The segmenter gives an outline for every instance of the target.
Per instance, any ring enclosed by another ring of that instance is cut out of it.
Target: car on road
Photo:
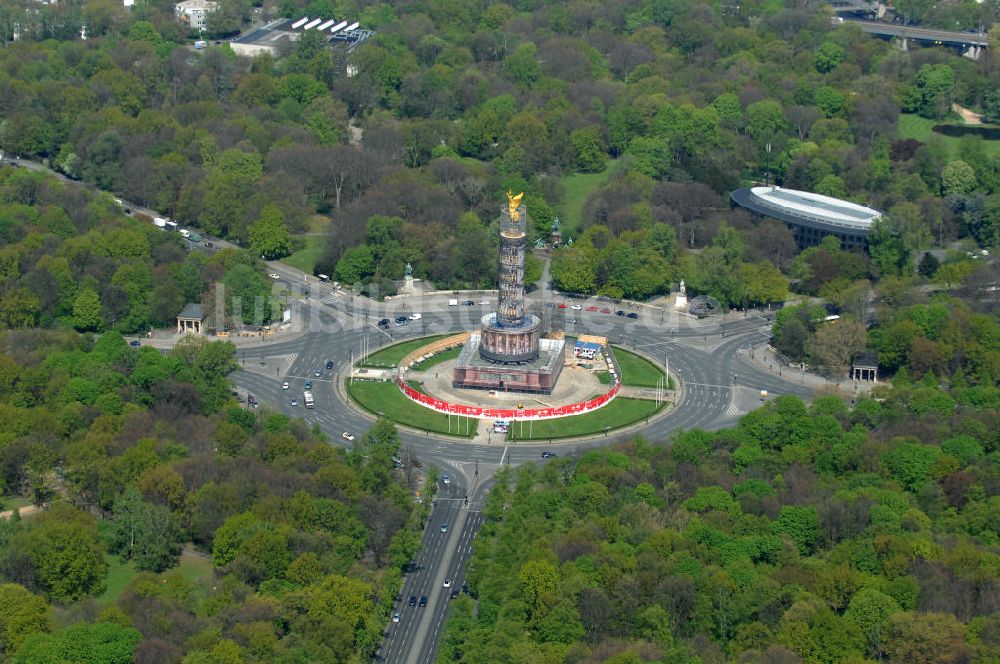
[[[456,588],[452,588],[450,595],[450,599],[456,599],[459,595],[460,591]]]
[[[422,314],[418,312],[416,312],[409,315],[409,319],[412,320],[419,320],[422,318]]]
[[[133,210],[129,207],[125,207],[123,210],[124,214],[130,216],[133,214]]]
[[[298,402],[297,398],[293,398],[292,400],[291,398],[290,405],[293,406],[298,406]]]
[[[390,323],[389,319],[385,318],[378,320],[377,326],[380,328],[384,329],[388,329]]]
[[[462,302],[463,306],[474,306],[475,302],[472,300],[466,300]]]
[[[563,309],[569,308],[567,304],[563,302],[564,303],[559,303],[558,308]]]
[[[398,612],[394,612],[392,616],[392,622],[395,623],[399,623],[400,621],[400,613]]]
[[[288,381],[284,381],[282,384],[282,389],[284,390],[288,390],[289,388],[289,383]]]
[[[268,276],[272,279],[276,280],[280,279],[280,275],[276,273],[269,273]]]
[[[395,322],[396,326],[403,326],[409,323],[409,318],[405,316],[400,316],[395,318]]]
[[[634,312],[629,312],[631,313],[626,314],[626,317],[630,319],[638,319],[639,317],[638,313]]]
[[[412,607],[417,605],[417,600],[416,596],[410,596],[408,604]]]
[[[582,310],[582,305],[576,304],[574,304],[570,306],[570,309],[575,310]]]
[[[625,312],[622,310],[619,310],[615,311],[615,316],[618,317],[623,317],[625,316]]]
[[[450,484],[450,477],[447,475],[443,475],[442,478],[442,482],[447,485],[448,484]]]
[[[443,587],[446,588],[450,588],[452,584],[452,580],[450,579],[445,579],[443,583]]]
[[[557,454],[553,452],[546,451],[541,454],[541,458],[545,458],[545,459],[558,457],[557,456]]]
[[[307,390],[311,390],[313,386],[313,384],[311,380],[307,380],[304,385],[304,389]]]
[[[612,313],[612,310],[609,308],[605,307],[605,308],[600,309],[601,313],[608,314]]]
[[[134,340],[129,342],[129,346],[134,347],[140,347],[141,343],[137,340]]]
[[[448,525],[446,524],[442,524],[440,528],[440,531],[443,533],[447,533],[448,531]]]
[[[487,306],[491,304],[491,301],[489,300],[482,300],[481,302],[480,300],[480,305]]]
[[[591,305],[585,309],[589,312],[596,312],[600,309],[595,305]]]
[[[214,247],[214,243],[207,241],[203,243],[204,246],[208,248],[212,248]]]
[[[421,596],[419,602],[418,601],[418,606],[422,607],[426,607],[428,603],[428,600],[426,596]]]
[[[318,378],[322,376],[322,370],[318,369],[314,371],[314,377],[316,377]]]
[[[355,439],[355,435],[349,432],[343,432],[341,437],[345,440],[350,441],[354,441]]]
[[[326,364],[325,362],[325,367],[327,370],[331,370],[333,367],[333,363],[331,360],[327,360]]]

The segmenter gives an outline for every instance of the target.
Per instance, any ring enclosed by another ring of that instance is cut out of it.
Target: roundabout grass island
[[[496,434],[498,441],[548,441],[567,438],[604,437],[613,431],[648,420],[663,413],[669,405],[664,386],[667,380],[673,388],[673,379],[666,379],[662,368],[642,356],[616,347],[612,350],[621,380],[614,386],[613,373],[583,369],[584,363],[571,362],[565,380],[577,375],[576,396],[564,406],[545,402],[546,396],[462,389],[460,395],[444,388],[440,375],[450,376],[450,368],[467,334],[433,336],[409,340],[388,346],[357,362],[351,373],[357,368],[380,368],[388,370],[379,380],[346,379],[346,391],[355,404],[372,415],[386,417],[401,425],[435,434],[470,439],[486,435],[495,418],[490,414],[498,409],[514,409],[520,413],[546,414],[535,417],[509,417],[511,424],[508,434]],[[565,416],[547,415],[587,404],[589,409]],[[400,366],[415,373],[404,373],[403,387],[395,381]],[[462,409],[463,414],[447,414],[448,404]],[[516,405],[504,405],[491,400],[517,401]],[[414,397],[434,402],[434,406],[418,403]]]

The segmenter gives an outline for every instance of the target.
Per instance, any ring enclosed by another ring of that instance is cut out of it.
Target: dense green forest
[[[287,57],[238,58],[224,45],[191,52],[166,0],[140,2],[129,11],[93,0],[28,11],[40,23],[0,52],[0,144],[9,153],[48,160],[56,168],[217,235],[247,243],[262,216],[300,236],[274,255],[317,241],[302,233],[317,228],[329,238],[313,268],[348,283],[375,282],[387,293],[410,261],[417,275],[445,287],[487,285],[495,257],[491,229],[503,191],[523,189],[537,235],[544,238],[559,215],[564,237],[580,241],[554,254],[552,278],[561,289],[637,298],[663,292],[683,275],[693,290],[728,304],[767,304],[782,299],[788,284],[806,291],[829,279],[830,261],[810,256],[792,263],[798,252],[785,228],[729,210],[728,191],[766,176],[784,185],[858,200],[890,213],[872,243],[872,259],[857,254],[848,272],[855,279],[907,276],[922,250],[960,238],[983,247],[996,246],[1000,229],[1000,154],[994,142],[904,131],[910,120],[949,121],[954,103],[993,116],[1000,101],[1000,69],[994,49],[975,62],[943,48],[898,49],[847,24],[831,22],[827,11],[773,3],[699,3],[671,0],[488,3],[436,0],[393,4],[294,2],[261,7],[265,13],[356,16],[376,34],[348,57],[358,74],[348,77],[316,39],[302,39]],[[938,20],[957,27],[992,26],[995,4],[967,1],[939,7],[908,0],[897,9],[911,20]],[[947,283],[958,287],[975,267],[961,251],[947,259]],[[225,1],[218,20],[249,21],[252,4]],[[57,27],[85,19],[92,37],[76,42]],[[570,175],[601,174],[581,191]],[[14,21],[21,5],[11,4],[0,23]]]
[[[109,195],[95,195],[83,187],[62,184],[49,175],[0,166],[0,324],[6,328],[57,327],[87,331],[117,330],[126,333],[144,332],[153,327],[171,327],[186,302],[204,302],[207,311],[215,313],[218,302],[227,320],[217,326],[267,321],[273,318],[272,284],[264,277],[264,264],[248,250],[225,249],[211,253],[192,250],[191,244],[178,234],[162,232],[150,223],[127,217]]]
[[[503,473],[485,508],[487,519],[478,536],[469,574],[470,593],[453,602],[438,662],[615,662],[860,663],[865,662],[920,663],[995,662],[1000,655],[1000,583],[997,548],[1000,544],[999,391],[993,388],[902,386],[877,399],[862,398],[851,411],[838,397],[819,397],[808,407],[795,397],[781,397],[744,417],[737,428],[713,433],[694,431],[677,434],[669,445],[639,441]]]
[[[415,477],[392,469],[400,440],[389,422],[376,423],[349,453],[333,447],[316,431],[284,415],[244,408],[231,396],[228,375],[234,367],[232,344],[188,339],[168,355],[150,347],[130,348],[118,333],[108,332],[96,339],[71,332],[28,330],[5,332],[0,339],[0,482],[5,498],[23,496],[46,508],[34,515],[0,521],[0,660],[18,662],[168,663],[357,661],[375,651],[402,573],[418,542],[424,509],[412,499]],[[195,582],[188,571],[199,562],[212,571]]]

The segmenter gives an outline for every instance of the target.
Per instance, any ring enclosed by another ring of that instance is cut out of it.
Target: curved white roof
[[[870,229],[872,223],[883,215],[878,210],[840,199],[814,193],[780,188],[776,186],[761,186],[750,189],[751,193],[759,204],[798,217],[812,220],[820,223],[844,228],[856,231]]]

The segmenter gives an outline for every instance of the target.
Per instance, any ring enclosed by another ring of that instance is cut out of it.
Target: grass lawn
[[[658,380],[664,375],[663,370],[646,359],[640,356],[614,346],[613,351],[622,372],[622,384],[641,387],[656,387]]]
[[[624,398],[616,398],[607,405],[595,411],[578,416],[537,421],[531,424],[516,422],[512,425],[508,438],[514,440],[525,440],[552,439],[581,436],[604,432],[606,427],[613,430],[644,419],[656,413],[664,404],[657,404],[653,401]]]
[[[378,382],[356,381],[347,383],[348,393],[359,405],[374,414],[382,413],[386,417],[402,424],[432,432],[449,434],[449,417],[414,403],[404,396],[393,382]],[[461,418],[462,437],[475,437],[478,420],[469,418]],[[456,417],[451,417],[452,435],[458,435],[457,430],[458,422]]]
[[[901,139],[915,139],[923,142],[927,142],[932,139],[939,141],[946,147],[949,155],[953,157],[957,155],[961,139],[947,136],[933,132],[932,127],[943,122],[921,117],[915,114],[901,114],[898,124],[898,131]],[[1000,155],[1000,141],[994,140],[983,140],[982,145],[987,154],[995,156]]]
[[[392,345],[372,353],[360,366],[369,367],[394,367],[408,354],[434,341],[452,335],[435,335],[437,336],[424,337]]]
[[[211,559],[185,552],[181,556],[177,567],[163,573],[177,572],[197,588],[196,592],[206,596],[214,578]],[[105,557],[109,567],[106,590],[96,601],[108,605],[115,603],[128,585],[139,573],[132,561],[122,563],[118,556],[109,554]]]
[[[310,275],[314,273],[315,266],[323,251],[327,241],[327,237],[313,236],[307,236],[302,239],[305,243],[303,248],[280,261],[286,264]]]
[[[19,496],[7,496],[0,498],[0,511],[4,511],[24,508],[33,504],[31,499]]]
[[[562,180],[564,191],[564,201],[560,207],[561,211],[560,218],[561,225],[560,230],[563,237],[578,237],[581,224],[583,207],[587,197],[592,190],[608,180],[615,167],[615,161],[610,161],[603,172],[597,173],[578,173],[566,176]]]
[[[421,362],[415,363],[412,369],[418,371],[424,371],[445,361],[457,359],[462,349],[462,346],[457,346],[437,354]]]
[[[115,603],[123,592],[127,585],[137,576],[138,572],[132,562],[122,563],[118,555],[105,555],[109,569],[106,582],[108,587],[105,592],[98,598],[98,602],[109,605]]]
[[[214,582],[213,566],[210,557],[196,555],[186,551],[181,555],[179,566],[175,569],[188,581],[196,587],[195,595],[199,597],[204,597],[208,595]]]

